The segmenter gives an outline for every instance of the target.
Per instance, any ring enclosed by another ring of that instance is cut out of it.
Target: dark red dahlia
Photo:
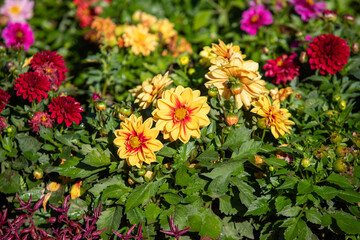
[[[67,127],[71,126],[71,125],[73,121],[78,124],[79,124],[82,119],[82,117],[80,113],[83,112],[83,108],[81,107],[79,102],[75,101],[75,99],[74,98],[69,96],[65,97],[66,96],[62,96],[60,97],[54,98],[49,106],[49,112],[51,113],[51,117],[52,119],[56,119],[59,124],[60,124],[64,121]]]
[[[0,134],[7,126],[6,121],[4,117],[0,116]]]
[[[65,66],[65,61],[63,60],[63,56],[57,54],[56,51],[52,52],[53,51],[45,51],[37,53],[36,53],[33,57],[30,63],[31,68],[33,71],[41,73],[47,77],[50,82],[51,88],[53,90],[57,90],[58,88],[65,79],[66,77],[67,68]]]
[[[327,73],[334,74],[342,69],[347,62],[350,55],[350,49],[345,40],[331,34],[323,34],[313,39],[313,42],[309,44],[309,48],[307,50],[307,56],[309,57],[309,61],[311,69],[319,69],[321,74],[325,75]]]
[[[281,84],[282,83],[285,85],[287,81],[293,80],[297,75],[298,77],[300,68],[296,63],[294,60],[297,55],[294,53],[293,54],[289,56],[285,54],[284,54],[280,56],[274,60],[268,60],[267,64],[264,65],[264,70],[268,70],[265,72],[265,76],[273,78],[273,83],[277,84]]]
[[[19,78],[15,80],[15,88],[14,88],[17,92],[17,96],[21,96],[22,95],[24,99],[29,98],[30,103],[31,102],[36,99],[39,103],[42,99],[42,98],[47,99],[48,95],[47,92],[50,91],[50,83],[46,77],[40,73],[36,72],[31,72],[29,73],[25,73],[19,76]]]
[[[9,104],[8,98],[9,100],[10,96],[7,92],[0,88],[0,113],[2,112],[5,107],[8,102]]]

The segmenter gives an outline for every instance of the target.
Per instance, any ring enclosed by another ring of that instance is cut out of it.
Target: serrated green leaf
[[[332,224],[332,219],[330,215],[329,214],[325,214],[321,216],[321,225],[326,226],[328,226]]]
[[[165,146],[157,152],[157,156],[158,155],[166,157],[172,158],[174,154],[178,153],[177,152],[176,150],[170,147],[166,146]]]
[[[202,236],[206,235],[211,238],[217,238],[220,234],[222,231],[223,225],[221,219],[210,210],[209,210],[205,212],[203,218],[203,223],[201,227],[200,235]]]
[[[313,223],[316,224],[321,224],[322,222],[321,217],[322,219],[322,216],[320,212],[316,209],[314,208],[310,208],[312,209],[306,209],[305,211],[305,215],[308,221]]]
[[[245,142],[250,141],[250,136],[252,132],[252,130],[247,128],[243,125],[239,128],[237,128],[233,131],[231,131],[223,145],[222,149],[226,149],[229,148],[232,150],[238,149],[240,145]]]
[[[91,166],[96,167],[100,167],[105,166],[110,164],[110,158],[105,155],[104,153],[100,153],[96,150],[97,151],[93,150],[85,156],[85,158],[81,161],[84,163]]]
[[[148,203],[150,204],[146,205],[145,210],[146,220],[147,218],[148,223],[155,222],[158,216],[162,211],[162,209],[160,207],[153,203]]]
[[[297,206],[292,207],[290,206],[286,207],[281,211],[277,213],[280,215],[282,215],[288,217],[294,217],[298,215],[301,210],[301,207]]]
[[[35,153],[39,151],[42,145],[37,139],[31,136],[27,135],[23,133],[20,133],[16,135],[17,142],[18,140],[20,150],[24,153],[25,152],[30,152]]]
[[[224,194],[228,191],[228,186],[230,182],[230,178],[231,172],[220,176],[218,176],[210,182],[210,183],[207,190],[208,190],[210,196],[214,198],[218,198],[220,196]]]
[[[247,212],[246,212],[244,216],[252,215],[255,216],[262,215],[266,213],[270,210],[269,205],[268,198],[261,197],[263,198],[259,198],[252,202],[249,207]]]
[[[237,177],[232,177],[231,180],[232,184],[234,184],[238,189],[240,193],[239,192],[239,197],[242,203],[247,207],[249,207],[251,204],[256,198],[256,197],[253,193],[255,190],[245,182],[240,179]]]
[[[108,187],[103,191],[102,198],[106,199],[109,198],[115,198],[119,199],[123,197],[128,195],[128,194],[131,190],[130,188],[122,185],[112,185]]]
[[[222,195],[224,196],[219,197],[219,210],[223,213],[227,215],[233,215],[237,213],[238,212],[236,208],[233,208],[231,200],[231,196],[227,195]]]
[[[242,159],[247,159],[250,157],[255,155],[261,147],[262,143],[261,141],[255,141],[252,139],[249,141],[245,142],[240,145],[240,148],[236,149],[233,153],[231,157],[233,159],[237,159],[235,160]]]
[[[341,230],[348,234],[360,234],[360,221],[354,216],[346,212],[339,211],[332,214],[333,215],[331,216],[335,218],[337,224]]]
[[[174,193],[167,193],[163,195],[164,198],[166,202],[170,203],[171,204],[177,204],[182,201],[183,198],[178,195]]]
[[[85,178],[91,176],[91,175],[96,173],[105,169],[106,168],[101,168],[93,170],[92,169],[91,167],[84,164],[79,164],[81,159],[77,157],[73,157],[71,158],[60,165],[53,170],[54,172],[58,172],[60,175],[72,178]]]
[[[356,192],[352,190],[345,190],[343,191],[339,191],[338,193],[338,197],[339,197],[344,200],[350,203],[356,203],[360,202],[360,193],[358,192]]]
[[[276,158],[268,158],[263,160],[269,165],[275,168],[280,168],[285,166],[288,165],[288,162],[283,159],[281,159],[274,157]]]
[[[286,207],[291,205],[291,199],[287,198],[289,197],[282,196],[280,196],[276,198],[275,203],[275,207],[277,212],[279,212]]]
[[[117,230],[120,224],[121,219],[123,215],[122,212],[123,208],[120,206],[116,206],[118,207],[111,207],[102,212],[97,223],[97,228],[98,230],[102,229],[107,228],[105,232],[104,232],[100,235],[102,239],[109,239],[109,234],[113,235],[112,230]]]
[[[324,199],[327,200],[333,199],[338,194],[339,190],[335,188],[328,186],[314,186],[314,192]]]
[[[237,161],[239,160],[234,161],[230,160],[231,161],[222,162],[224,163],[215,165],[215,168],[209,173],[205,173],[201,174],[212,179],[214,179],[219,176],[237,171],[241,168],[243,168],[243,162],[245,161]]]
[[[198,156],[197,159],[199,161],[212,161],[210,162],[217,160],[218,160],[219,154],[217,151],[211,150],[207,150],[205,151]]]
[[[304,194],[311,193],[313,191],[313,187],[311,183],[307,180],[302,180],[298,183],[297,188],[298,195],[299,194]]]
[[[344,189],[351,188],[349,189],[353,188],[348,179],[345,177],[341,175],[334,173],[333,173],[325,180],[331,183],[335,184],[340,187]]]
[[[297,183],[299,181],[298,178],[294,177],[287,177],[283,183],[277,188],[278,190],[283,189],[292,189]]]
[[[236,223],[236,227],[238,231],[239,231],[241,235],[250,239],[254,239],[254,228],[250,222],[246,221],[242,222]]]

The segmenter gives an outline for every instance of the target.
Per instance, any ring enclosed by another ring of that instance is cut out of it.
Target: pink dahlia
[[[323,11],[327,9],[326,3],[322,1],[320,2],[316,2],[313,0],[290,0],[290,4],[291,3],[295,6],[295,10],[301,17],[303,21],[307,22],[308,20],[309,19],[314,18],[318,15],[321,15]]]
[[[298,77],[300,68],[294,61],[297,55],[294,52],[293,54],[289,56],[285,54],[284,54],[280,56],[274,60],[268,60],[267,64],[264,65],[264,70],[268,70],[265,72],[265,76],[273,78],[273,83],[277,84],[281,84],[282,83],[285,85],[287,81],[293,80],[297,75]]]
[[[32,30],[29,24],[27,23],[13,23],[9,22],[2,32],[2,37],[5,41],[6,46],[9,47],[14,47],[23,46],[25,51],[27,51],[30,46],[34,43],[34,35]]]
[[[82,117],[80,113],[83,112],[83,108],[81,107],[79,102],[75,101],[75,99],[74,98],[69,96],[65,97],[66,96],[59,96],[61,97],[54,98],[49,106],[49,112],[51,113],[51,117],[52,119],[56,119],[59,124],[60,124],[64,121],[67,127],[71,126],[72,122],[76,122],[78,125],[82,119]]]
[[[249,34],[254,35],[256,35],[258,28],[264,25],[268,25],[272,24],[273,21],[271,12],[267,9],[266,9],[264,5],[255,5],[243,12],[242,16],[242,20],[240,22],[240,28]]]
[[[34,132],[39,133],[39,129],[40,125],[42,125],[47,128],[52,128],[53,120],[48,113],[44,112],[36,112],[33,116],[31,120],[28,121],[33,131]]]
[[[0,88],[0,114],[6,106],[7,103],[9,103],[8,98],[9,100],[10,96],[7,92]]]
[[[7,126],[6,121],[4,117],[0,116],[0,134]]]
[[[34,55],[30,63],[30,66],[33,71],[38,72],[42,74],[47,77],[50,83],[52,91],[53,90],[57,90],[66,77],[67,68],[65,66],[65,61],[63,60],[63,56],[59,55],[54,51],[55,52],[49,51],[42,51],[44,52],[39,52]]]
[[[7,16],[9,19],[9,21],[14,23],[16,22],[25,23],[27,19],[30,19],[33,15],[33,10],[34,2],[31,0],[5,0],[5,1],[4,5],[0,8],[0,14]]]
[[[323,34],[313,39],[313,42],[309,44],[309,48],[307,50],[307,56],[308,56],[311,69],[319,69],[321,74],[325,75],[327,73],[334,74],[342,69],[348,61],[350,54],[350,49],[345,40],[331,34]]]
[[[39,103],[42,99],[42,98],[47,99],[48,95],[47,92],[50,91],[50,84],[46,77],[39,73],[35,72],[31,72],[29,73],[25,73],[19,76],[19,78],[15,80],[15,86],[14,90],[18,91],[16,92],[17,96],[21,96],[22,95],[24,99],[29,98],[30,103],[31,102],[36,99]]]

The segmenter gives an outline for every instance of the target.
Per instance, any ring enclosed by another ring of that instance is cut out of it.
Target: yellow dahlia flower
[[[145,27],[141,24],[140,24],[136,26],[128,26],[125,30],[123,37],[124,42],[124,46],[127,47],[131,46],[131,48],[132,52],[136,55],[142,54],[142,55],[146,56],[150,55],[150,52],[155,51],[156,47],[158,44],[156,37],[154,34],[149,33],[149,29]]]
[[[288,119],[291,115],[288,110],[280,107],[280,101],[276,100],[271,104],[270,100],[268,96],[261,95],[258,101],[251,103],[255,107],[251,111],[265,118],[266,126],[271,128],[271,131],[274,137],[277,138],[284,135],[286,133],[290,134],[291,126],[295,124],[294,122]]]
[[[270,95],[273,101],[278,100],[281,102],[285,101],[289,95],[290,96],[293,92],[294,94],[294,90],[290,87],[286,87],[279,90],[278,88],[271,89],[270,91]]]
[[[226,45],[223,41],[219,40],[219,44],[212,44],[212,52],[218,56],[228,60],[236,53],[238,53],[242,60],[243,59],[247,56],[246,55],[242,55],[240,51],[240,47],[235,45],[234,47],[232,43]]]
[[[116,24],[112,22],[110,18],[106,18],[106,19],[99,17],[95,17],[94,20],[91,25],[91,29],[93,29],[94,30],[96,34],[96,38],[101,42],[102,37],[104,41],[104,42],[108,44],[116,39],[115,33],[116,25]]]
[[[131,166],[136,166],[140,169],[144,161],[145,162],[151,165],[151,162],[155,162],[156,158],[154,152],[159,150],[164,146],[160,141],[156,139],[159,133],[157,129],[151,127],[153,123],[153,119],[149,118],[143,123],[142,117],[136,117],[135,115],[131,115],[130,118],[125,119],[125,122],[120,123],[120,129],[115,131],[115,135],[114,144],[119,148],[117,154],[118,152],[119,157],[127,160],[127,164]]]
[[[133,14],[132,18],[135,22],[139,22],[143,24],[146,28],[150,29],[152,25],[156,24],[157,20],[158,19],[154,16],[141,11],[142,10],[138,10]]]
[[[148,79],[142,83],[141,87],[139,87],[139,86],[134,89],[130,90],[134,97],[136,97],[135,103],[139,103],[140,107],[140,109],[144,109],[148,108],[151,104],[152,103],[156,104],[156,99],[158,95],[161,95],[162,90],[168,86],[173,82],[169,77],[168,79],[168,71],[163,77],[160,73],[152,79]]]
[[[158,21],[159,27],[158,26],[158,31],[161,35],[161,39],[166,43],[170,42],[171,38],[177,35],[177,31],[174,28],[174,24],[169,21],[169,20],[165,18],[166,19],[161,19]]]
[[[200,97],[200,91],[196,90],[194,91],[190,88],[185,88],[179,85],[176,89],[172,88],[163,92],[162,98],[157,101],[157,108],[152,113],[156,122],[156,128],[162,131],[164,138],[173,141],[180,139],[183,143],[187,143],[190,139],[190,137],[198,138],[201,136],[200,129],[201,128],[210,124],[209,118],[207,116],[210,110],[206,97]]]
[[[199,63],[206,66],[210,66],[211,64],[211,60],[217,57],[217,56],[212,50],[214,49],[210,48],[212,47],[206,46],[202,48],[204,49],[199,53],[199,54],[201,58],[199,62],[201,62]]]
[[[262,79],[261,81],[261,76],[258,71],[259,65],[255,62],[250,60],[246,61],[242,60],[242,59],[239,53],[234,53],[231,58],[229,62],[223,58],[217,57],[215,63],[217,63],[209,68],[210,71],[205,76],[209,81],[204,85],[208,88],[214,86],[218,89],[220,94],[228,100],[232,94],[230,89],[228,86],[228,81],[235,79],[241,86],[241,92],[234,96],[237,103],[237,108],[240,109],[243,105],[245,109],[249,109],[253,100],[258,98],[262,94],[267,94],[268,90],[264,87],[266,83]]]

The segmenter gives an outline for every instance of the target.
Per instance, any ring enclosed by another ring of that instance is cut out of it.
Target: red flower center
[[[174,115],[176,120],[179,121],[183,120],[187,115],[187,108],[185,108],[184,106],[176,109],[175,108]]]

